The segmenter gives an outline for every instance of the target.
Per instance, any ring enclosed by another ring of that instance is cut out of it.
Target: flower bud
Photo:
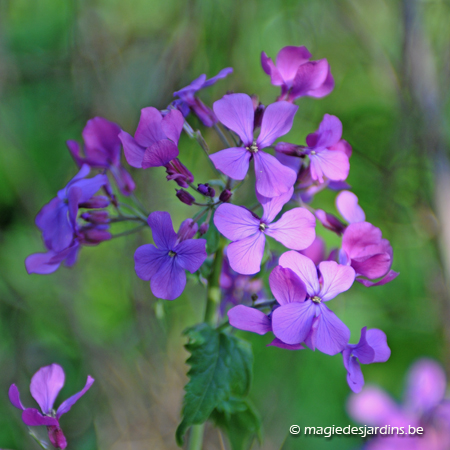
[[[108,227],[104,225],[105,226],[83,227],[80,229],[81,239],[82,243],[87,244],[98,244],[103,241],[109,240],[112,236],[110,232],[108,231]]]
[[[199,192],[203,195],[209,197],[214,197],[215,193],[215,190],[206,183],[207,184],[198,184],[198,192]]]
[[[81,218],[88,222],[95,224],[104,224],[109,222],[109,216],[108,211],[102,210],[98,210],[96,211],[92,211],[81,214]]]
[[[189,193],[183,189],[179,189],[181,190],[176,190],[176,195],[180,201],[190,206],[191,205],[195,202],[195,198]]]
[[[105,196],[99,195],[91,197],[92,198],[87,201],[82,203],[80,203],[79,207],[82,208],[96,209],[103,208],[107,207],[110,203],[110,200]]]
[[[201,224],[199,230],[200,236],[202,236],[207,233],[207,232],[209,228],[209,223],[205,222]]]
[[[279,142],[275,147],[275,151],[282,153],[289,156],[303,156],[305,155],[303,146],[292,144],[291,143]]]
[[[232,193],[230,190],[226,189],[222,191],[219,197],[219,200],[225,203],[229,201],[232,195]]]
[[[195,234],[197,233],[198,229],[198,224],[191,219],[191,218],[187,218],[189,219],[184,220],[180,226],[179,230],[177,234],[178,238],[180,242],[185,240],[188,239],[192,239]]]
[[[194,178],[191,172],[175,157],[170,163],[165,166],[167,175],[167,181],[173,180],[181,187],[188,188],[190,183],[194,182]]]

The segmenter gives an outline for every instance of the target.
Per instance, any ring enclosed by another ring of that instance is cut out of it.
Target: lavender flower
[[[253,131],[254,117],[253,104],[251,98],[245,94],[230,94],[215,102],[213,106],[214,111],[221,123],[239,135],[244,147],[233,147],[218,152],[210,156],[216,168],[231,178],[238,180],[243,180],[247,174],[250,160],[254,158],[256,181],[256,189],[258,193],[266,197],[274,197],[285,193],[292,187],[296,180],[296,173],[291,169],[283,165],[273,156],[261,150],[265,148],[271,146],[277,138],[287,133],[292,127],[294,116],[298,108],[286,102],[278,102],[270,105],[266,108],[262,119],[261,130],[259,135],[255,140]]]
[[[152,212],[148,218],[148,224],[152,230],[155,245],[151,244],[144,245],[138,248],[135,253],[135,270],[138,277],[150,282],[151,291],[156,297],[168,300],[173,300],[180,296],[186,286],[186,270],[193,273],[199,269],[207,257],[205,239],[193,239],[186,237],[185,230],[181,226],[178,235],[174,232],[170,214],[166,212]]]
[[[315,237],[315,220],[313,215],[307,210],[303,208],[295,208],[286,212],[277,222],[273,222],[284,205],[292,197],[293,187],[287,193],[277,197],[268,198],[256,195],[263,207],[264,212],[262,218],[256,216],[246,208],[227,203],[219,206],[214,216],[214,222],[217,228],[222,234],[233,242],[228,245],[227,254],[231,266],[237,273],[250,275],[259,272],[265,244],[265,235],[269,236],[291,249],[302,250],[311,245]]]
[[[303,96],[309,96],[319,98],[327,95],[334,89],[334,80],[331,74],[329,65],[326,59],[322,59],[317,61],[308,61],[312,56],[306,47],[287,46],[281,49],[277,55],[276,66],[264,51],[261,55],[261,62],[263,70],[271,77],[271,83],[276,86],[281,86],[281,94],[278,100],[285,100],[292,102]]]
[[[53,406],[57,396],[64,385],[65,379],[65,375],[63,369],[58,364],[52,364],[41,368],[34,374],[31,380],[30,389],[31,394],[41,408],[42,413],[34,408],[25,408],[22,404],[20,398],[19,391],[15,384],[11,385],[9,392],[9,398],[12,404],[17,408],[23,410],[22,417],[23,422],[28,426],[47,426],[48,434],[50,440],[53,446],[58,449],[65,449],[67,446],[67,441],[59,424],[59,420],[63,414],[67,413],[76,402],[86,393],[95,380],[90,376],[87,377],[87,382],[83,389],[66,400],[61,404],[55,412]]]

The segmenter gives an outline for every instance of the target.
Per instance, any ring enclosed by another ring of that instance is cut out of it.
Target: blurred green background
[[[419,356],[431,356],[450,368],[450,305],[449,290],[450,244],[450,170],[448,166],[450,54],[450,1],[314,0],[218,0],[166,1],[146,0],[2,0],[0,4],[0,447],[12,449],[37,448],[20,420],[20,413],[8,402],[7,391],[12,382],[19,386],[25,406],[35,405],[28,392],[29,379],[39,367],[55,362],[64,366],[67,381],[57,403],[83,387],[87,373],[97,379],[92,388],[61,422],[71,449],[175,449],[174,432],[178,422],[187,370],[182,329],[202,320],[205,290],[191,281],[182,297],[173,302],[157,301],[146,283],[134,274],[133,253],[138,246],[151,241],[150,231],[83,249],[77,266],[47,276],[27,275],[23,263],[26,256],[44,249],[34,221],[35,215],[77,171],[64,143],[68,139],[79,139],[87,119],[99,115],[116,122],[133,134],[142,106],[166,107],[174,92],[202,73],[213,76],[223,67],[232,66],[235,73],[200,95],[208,105],[229,90],[258,94],[263,103],[271,103],[279,93],[259,66],[261,50],[273,57],[285,45],[306,45],[315,59],[328,58],[336,83],[333,93],[324,99],[301,98],[293,129],[286,139],[302,143],[305,136],[316,129],[324,113],[336,114],[343,122],[345,138],[353,147],[349,180],[370,222],[382,229],[394,248],[394,269],[402,274],[389,285],[368,289],[358,284],[331,306],[352,331],[352,343],[357,341],[362,326],[384,329],[393,354],[387,363],[362,367],[367,383],[377,383],[400,400],[404,376],[410,364]],[[358,437],[306,438],[288,436],[289,426],[345,426],[352,423],[344,408],[349,394],[342,359],[308,351],[290,352],[264,346],[272,339],[241,332],[241,337],[251,340],[255,356],[254,381],[250,396],[260,412],[264,427],[263,449],[353,449],[363,445]],[[150,210],[171,210],[176,226],[193,211],[174,197],[174,185],[166,182],[164,170],[132,171],[139,186],[138,195]],[[184,135],[180,145],[180,158],[203,183],[209,178],[201,150]],[[216,428],[207,426],[205,450],[221,449]],[[334,192],[318,194],[315,204],[333,212]],[[217,138],[207,129],[204,134],[212,149],[222,148]],[[331,246],[338,241],[318,227]]]

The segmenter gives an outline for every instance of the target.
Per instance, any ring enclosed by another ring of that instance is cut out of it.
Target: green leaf
[[[229,335],[222,331],[220,332],[206,324],[202,323],[185,331],[189,339],[185,347],[191,354],[187,361],[191,367],[188,373],[190,380],[186,386],[183,408],[183,418],[176,432],[176,439],[179,446],[183,445],[183,437],[189,427],[195,424],[205,423],[215,408],[220,407],[233,396],[238,397],[245,396],[248,392],[251,382],[253,358],[250,344],[234,336]]]
[[[215,225],[213,220],[210,220],[209,225],[208,231],[206,233],[203,237],[206,239],[206,249],[208,254],[211,254],[216,252],[218,248],[220,239],[220,234],[218,230]]]
[[[234,398],[230,398],[228,401],[224,402],[213,411],[211,418],[216,425],[221,428],[227,433],[231,446],[232,450],[248,450],[256,437],[261,442],[261,421],[253,406],[247,400],[243,400]]]

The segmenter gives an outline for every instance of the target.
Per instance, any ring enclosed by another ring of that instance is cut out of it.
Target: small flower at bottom
[[[186,286],[186,270],[192,273],[196,272],[207,258],[205,239],[194,239],[186,238],[186,234],[175,233],[169,213],[157,211],[150,214],[148,218],[148,224],[152,230],[153,238],[156,245],[150,244],[144,245],[138,248],[135,253],[135,270],[138,277],[150,282],[151,291],[156,297],[168,300],[173,300],[180,296]],[[180,231],[184,228],[182,223]]]
[[[47,426],[48,434],[50,440],[53,446],[58,449],[65,449],[67,446],[67,441],[59,424],[59,420],[62,415],[68,412],[71,408],[89,389],[95,380],[89,375],[84,388],[79,392],[70,397],[61,404],[56,411],[53,408],[54,403],[65,382],[65,375],[63,369],[57,364],[52,364],[41,368],[33,375],[30,386],[30,390],[31,394],[41,408],[42,413],[34,408],[25,408],[21,402],[18,387],[14,384],[10,386],[9,393],[9,398],[12,404],[17,408],[23,410],[22,417],[23,422],[29,426]]]

